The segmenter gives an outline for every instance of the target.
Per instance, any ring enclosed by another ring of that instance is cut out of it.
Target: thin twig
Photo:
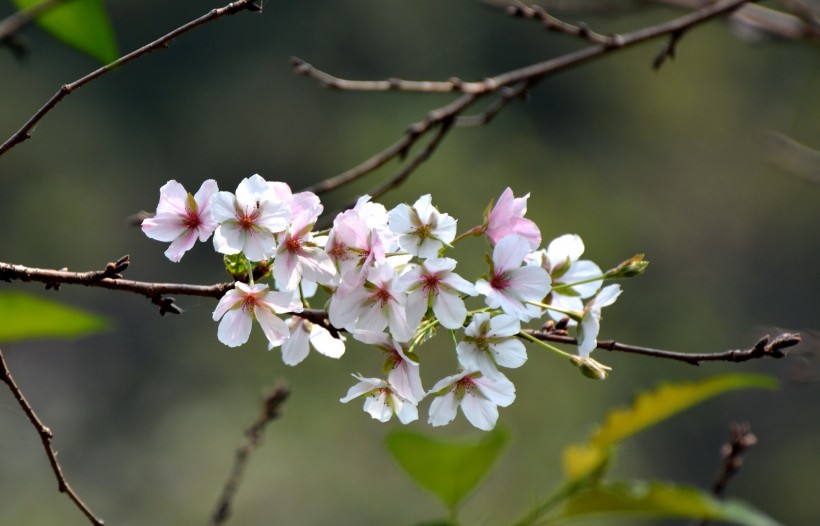
[[[232,503],[241,482],[250,455],[260,444],[266,426],[280,415],[280,408],[290,394],[288,386],[280,385],[272,389],[265,397],[262,409],[258,416],[245,432],[245,441],[236,451],[234,464],[209,522],[209,526],[216,526],[224,524],[230,515]]]
[[[732,350],[714,353],[687,353],[662,350],[625,344],[610,340],[598,340],[596,348],[610,351],[630,353],[684,362],[697,366],[704,362],[724,361],[738,363],[766,357],[777,358],[785,357],[784,349],[797,345],[802,340],[798,333],[783,333],[771,339],[769,335],[762,337],[752,348],[741,350]],[[525,330],[528,334],[540,340],[571,345],[577,345],[577,339],[565,335],[545,331],[531,330]]]
[[[0,378],[8,387],[39,435],[53,471],[57,479],[59,492],[66,494],[94,526],[104,526],[103,520],[99,519],[73,490],[63,474],[62,469],[57,459],[57,455],[52,446],[53,434],[50,429],[43,424],[15,382],[4,358],[0,349]]]
[[[580,23],[576,25],[570,24],[555,17],[546,12],[544,8],[538,5],[528,5],[520,1],[516,1],[507,7],[507,11],[510,16],[527,18],[540,21],[547,30],[558,32],[581,38],[597,45],[606,46],[612,44],[612,37],[594,32],[586,24]]]
[[[390,79],[378,81],[359,81],[338,78],[316,68],[298,58],[290,59],[296,72],[314,79],[327,86],[339,89],[376,91],[397,90],[427,93],[436,92],[462,92],[461,96],[450,103],[428,113],[425,119],[408,127],[403,137],[382,151],[347,171],[313,185],[306,189],[318,194],[338,188],[374,171],[396,157],[401,157],[425,134],[435,126],[447,119],[457,119],[478,99],[491,94],[499,94],[508,99],[492,105],[485,122],[497,114],[512,100],[545,78],[555,73],[569,69],[611,52],[627,48],[649,40],[685,31],[709,20],[735,10],[751,0],[728,0],[706,6],[696,11],[667,22],[628,33],[606,37],[606,43],[593,45],[549,60],[506,72],[480,81],[468,82],[455,78],[444,81],[413,81],[398,79]],[[480,119],[466,117],[463,124],[481,123]]]
[[[0,155],[31,137],[31,132],[44,116],[50,112],[65,97],[90,82],[115,69],[129,62],[156,50],[167,48],[175,38],[195,28],[223,17],[232,15],[244,11],[261,11],[255,0],[238,0],[223,7],[213,9],[206,14],[174,30],[162,37],[102,67],[71,83],[63,85],[24,125],[0,146]]]
[[[721,455],[722,459],[721,464],[711,489],[713,495],[720,498],[724,495],[726,487],[731,478],[739,471],[743,463],[743,456],[747,450],[757,443],[757,439],[751,431],[748,423],[741,424],[733,423],[730,427],[731,437],[729,442],[724,444],[721,449]],[[694,524],[696,526],[706,526],[710,521],[704,519]]]

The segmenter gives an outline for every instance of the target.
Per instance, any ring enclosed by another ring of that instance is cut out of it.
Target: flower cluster
[[[455,418],[459,407],[469,423],[486,431],[496,426],[498,406],[506,407],[515,400],[515,385],[499,370],[518,368],[528,360],[521,325],[547,315],[577,332],[578,350],[571,360],[587,374],[609,369],[588,357],[597,344],[602,308],[612,304],[622,292],[617,284],[600,289],[604,278],[621,276],[604,272],[593,262],[580,259],[585,247],[579,235],[563,235],[539,250],[542,238],[538,225],[525,217],[529,195],[517,198],[506,188],[480,225],[457,237],[457,219],[436,209],[429,194],[389,210],[364,195],[354,207],[336,216],[330,229],[318,232],[313,229],[323,209],[318,196],[309,192],[293,193],[288,185],[255,175],[240,182],[235,193],[218,190],[216,181],[207,180],[193,196],[174,180],[162,187],[156,214],[141,224],[147,236],[171,244],[165,255],[176,263],[197,242],[213,238],[214,249],[243,270],[233,288],[221,298],[212,316],[219,324],[217,335],[220,342],[235,348],[247,342],[255,319],[272,348],[281,346],[283,362],[294,366],[306,358],[310,346],[325,356],[339,358],[344,354],[347,336],[382,352],[384,377],[354,376],[358,381],[340,401],[365,397],[364,410],[383,423],[395,416],[404,424],[418,419],[418,403],[431,397],[428,422],[434,426],[446,425]],[[440,330],[451,332],[459,371],[424,390],[420,374],[420,347]],[[487,274],[470,281],[456,273],[457,261],[444,253],[469,236],[485,237],[491,249]],[[328,295],[326,320],[299,316],[320,289]],[[553,351],[571,356],[542,342]]]

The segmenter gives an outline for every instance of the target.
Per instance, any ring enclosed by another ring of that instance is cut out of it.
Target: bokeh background
[[[713,22],[685,35],[675,60],[654,73],[650,66],[661,42],[649,43],[560,74],[540,84],[525,103],[515,103],[488,126],[456,130],[408,183],[381,199],[389,207],[430,192],[439,208],[458,218],[461,232],[478,223],[485,205],[509,185],[519,194],[531,192],[529,212],[548,240],[568,232],[583,235],[589,257],[606,269],[641,251],[652,262],[646,275],[624,283],[625,293],[605,314],[602,338],[683,351],[715,351],[751,346],[762,334],[799,329],[807,341],[785,360],[702,367],[597,351],[595,357],[615,368],[607,382],[588,381],[560,359],[531,347],[527,366],[509,373],[519,397],[499,418],[514,439],[485,486],[466,504],[465,524],[507,524],[561,481],[560,448],[586,437],[609,409],[664,381],[695,379],[726,371],[765,372],[782,380],[779,392],[737,392],[707,403],[632,440],[622,450],[612,476],[665,479],[709,486],[731,421],[749,422],[759,441],[728,490],[789,525],[820,524],[820,382],[817,296],[820,291],[820,174],[791,167],[773,138],[781,134],[814,148],[820,147],[820,54],[814,43],[740,39],[723,22]],[[163,258],[164,245],[145,238],[125,218],[156,206],[159,186],[174,178],[194,190],[208,177],[228,191],[254,172],[299,189],[355,165],[399,138],[406,126],[451,98],[444,95],[337,92],[292,73],[287,60],[292,54],[347,78],[478,79],[577,49],[584,43],[539,28],[477,1],[328,1],[266,3],[262,15],[242,14],[206,26],[72,94],[39,124],[33,138],[0,158],[0,260],[45,268],[96,269],[126,253],[132,256],[131,279],[209,284],[227,279],[210,245],[199,245],[177,265]],[[236,500],[232,525],[407,524],[441,517],[444,509],[401,473],[385,451],[384,435],[398,423],[380,424],[361,411],[360,403],[339,404],[356,371],[374,377],[382,365],[378,353],[354,343],[339,362],[313,354],[297,368],[283,366],[278,351],[268,352],[258,330],[248,345],[231,350],[217,342],[212,299],[177,298],[186,313],[162,318],[142,296],[65,286],[57,293],[14,282],[1,290],[26,290],[105,314],[113,323],[110,332],[86,339],[7,345],[3,350],[20,385],[54,435],[60,461],[72,486],[109,525],[206,524],[246,427],[256,414],[263,389],[283,379],[294,394],[254,455]],[[10,394],[0,394],[0,525],[81,525],[87,522],[57,488],[39,440]],[[22,33],[30,51],[23,61],[0,47],[0,136],[9,137],[58,87],[98,67],[31,26]],[[130,51],[216,6],[198,1],[108,3],[121,50]],[[611,10],[565,14],[603,32],[637,29],[683,12],[636,1],[610,4]],[[443,337],[423,349],[425,388],[455,369],[451,344]],[[328,211],[378,184],[398,167],[394,163],[358,184],[322,198]],[[483,272],[483,244],[469,241],[457,250],[463,276]],[[438,431],[426,426],[426,404],[412,428],[440,435],[478,435],[462,418]]]

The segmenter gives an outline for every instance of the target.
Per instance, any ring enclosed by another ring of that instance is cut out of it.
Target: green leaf
[[[773,389],[777,387],[776,379],[763,375],[729,374],[710,378],[701,381],[666,385],[660,387],[654,391],[640,394],[631,407],[612,410],[603,425],[594,432],[588,443],[570,445],[564,452],[564,461],[565,471],[571,480],[578,480],[587,476],[602,466],[608,458],[612,447],[637,433],[689,408],[694,405],[727,391],[745,388],[762,388]]]
[[[778,526],[778,522],[759,511],[744,503],[732,500],[722,501],[697,488],[658,482],[631,481],[611,483],[587,489],[569,498],[559,513],[551,519],[559,521],[596,515],[639,517],[643,516],[670,517],[724,521],[751,526]]]
[[[397,430],[390,433],[387,438],[388,449],[400,466],[420,485],[440,498],[450,510],[455,509],[463,499],[487,473],[508,441],[508,433],[498,428],[476,439],[444,439],[432,437],[408,430]]]
[[[23,293],[13,292],[0,293],[0,343],[4,343],[43,338],[72,338],[102,331],[109,325],[103,317],[63,305],[59,303]]]
[[[36,18],[36,23],[55,38],[105,64],[112,62],[118,58],[119,53],[114,34],[107,12],[102,0],[65,0]],[[44,0],[13,0],[19,9],[24,9],[40,4]]]

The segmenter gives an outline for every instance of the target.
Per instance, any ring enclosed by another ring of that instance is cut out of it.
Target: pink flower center
[[[376,301],[382,306],[386,305],[389,301],[393,299],[393,298],[389,291],[385,289],[380,288],[375,291],[371,297],[373,299]]]
[[[197,211],[188,210],[186,216],[183,220],[183,225],[188,229],[197,229],[202,223],[199,215]]]
[[[505,289],[509,287],[511,282],[508,272],[502,272],[495,275],[492,279],[490,283],[492,287],[497,290]]]
[[[300,254],[302,251],[302,239],[297,237],[292,237],[288,236],[285,242],[288,251],[293,254]]]
[[[258,216],[258,208],[254,208],[250,213],[246,210],[244,214],[239,218],[239,222],[243,230],[249,230],[253,229],[255,223]]]
[[[438,294],[441,281],[439,277],[435,275],[422,275],[422,281],[423,285],[422,286],[427,295],[434,294]]]

